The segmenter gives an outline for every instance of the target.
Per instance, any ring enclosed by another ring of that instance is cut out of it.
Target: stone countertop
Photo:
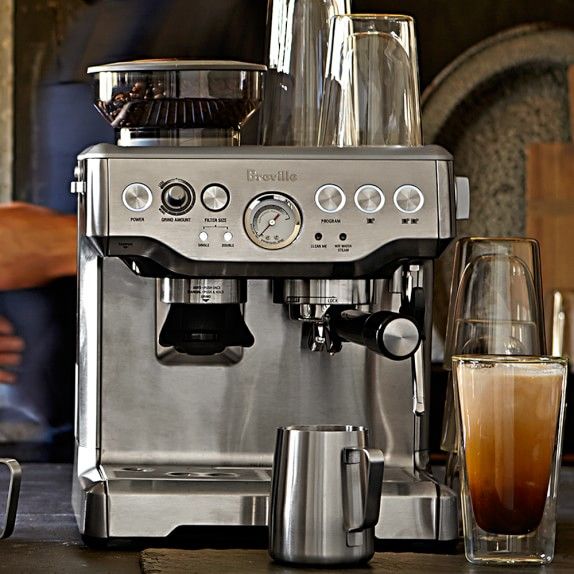
[[[88,548],[84,545],[78,533],[70,502],[72,466],[63,464],[24,464],[20,504],[15,531],[11,538],[1,541],[0,572],[21,573],[41,572],[45,574],[88,572],[134,574],[140,572],[140,553],[151,545],[145,542],[99,550]],[[171,547],[185,546],[196,550],[167,552],[150,549],[142,554],[148,564],[155,561],[159,567],[169,558],[173,567],[169,572],[183,572],[180,565],[186,560],[189,573],[219,573],[268,572],[273,574],[302,573],[310,570],[295,569],[270,563],[264,550],[265,540],[261,530],[252,538],[243,534],[239,540],[226,529],[217,529],[221,532],[211,538],[201,537],[187,543],[181,540],[170,542]],[[508,572],[509,568],[492,568],[473,566],[465,562],[461,544],[455,549],[450,548],[450,553],[442,553],[440,548],[425,547],[420,553],[407,545],[378,552],[368,568],[354,569],[355,574],[362,572],[486,572]],[[574,468],[565,468],[562,473],[558,515],[558,531],[555,563],[547,567],[519,569],[525,572],[541,571],[547,574],[558,572],[574,572]],[[235,547],[260,549],[252,552],[228,550]],[[218,551],[202,551],[201,548],[222,548]],[[312,570],[321,574],[327,574],[328,570]],[[165,543],[156,543],[157,548],[165,548]],[[163,569],[147,571],[168,572]]]

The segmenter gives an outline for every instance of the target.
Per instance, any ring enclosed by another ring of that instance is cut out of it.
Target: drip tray
[[[191,466],[163,465],[105,465],[105,472],[108,479],[147,480],[174,480],[197,481],[227,481],[250,482],[269,482],[271,478],[271,468],[265,468]]]

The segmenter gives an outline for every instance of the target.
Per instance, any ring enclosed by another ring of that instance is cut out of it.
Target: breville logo
[[[251,169],[247,169],[247,181],[251,182],[253,181],[276,182],[292,182],[297,181],[297,174],[293,174],[286,170],[281,170],[275,173],[266,173],[260,174],[257,170]]]

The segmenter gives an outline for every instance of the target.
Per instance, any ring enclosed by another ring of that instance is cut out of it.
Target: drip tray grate
[[[222,467],[159,465],[104,465],[105,474],[108,479],[151,480],[175,480],[198,481],[232,481],[255,482],[268,482],[271,478],[271,469],[260,467]]]

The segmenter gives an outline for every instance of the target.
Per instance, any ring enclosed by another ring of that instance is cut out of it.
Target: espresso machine
[[[369,427],[371,446],[384,450],[386,461],[380,519],[375,531],[378,539],[446,541],[458,538],[456,496],[431,475],[428,450],[433,261],[455,235],[456,220],[468,209],[468,188],[454,179],[452,155],[437,146],[340,149],[239,146],[240,129],[260,104],[264,67],[236,62],[124,62],[90,69],[96,80],[97,107],[116,130],[119,145],[99,144],[80,154],[72,188],[78,199],[79,226],[78,241],[79,263],[76,442],[73,505],[80,531],[88,542],[137,537],[165,537],[183,526],[266,526],[276,427],[299,424],[349,424]]]

